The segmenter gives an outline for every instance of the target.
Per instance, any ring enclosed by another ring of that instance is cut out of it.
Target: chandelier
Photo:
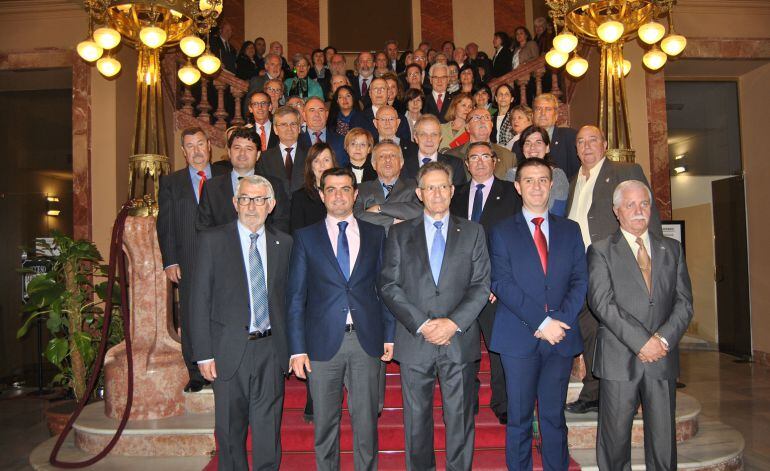
[[[553,47],[545,56],[546,62],[555,69],[564,67],[571,76],[578,78],[584,75],[588,69],[588,61],[578,55],[577,46],[581,40],[585,43],[598,46],[601,52],[599,124],[608,141],[608,156],[617,160],[633,161],[634,154],[631,148],[626,114],[625,83],[624,78],[631,71],[632,63],[623,57],[623,43],[637,38],[649,47],[642,60],[645,67],[652,72],[662,68],[670,57],[678,56],[686,46],[686,38],[676,33],[673,25],[672,10],[676,0],[545,0],[549,10],[549,16],[553,19],[557,34],[553,41]],[[668,35],[664,26],[656,20],[666,16],[668,20]]]

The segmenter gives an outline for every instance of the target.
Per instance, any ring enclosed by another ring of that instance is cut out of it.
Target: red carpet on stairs
[[[291,376],[286,383],[282,429],[282,446],[283,452],[281,469],[289,471],[314,469],[315,461],[313,450],[313,425],[306,423],[303,418],[306,390],[305,383]],[[491,392],[489,384],[489,360],[484,344],[479,377],[481,384],[479,395],[480,409],[476,419],[476,442],[473,467],[473,471],[490,471],[505,470],[505,427],[501,425],[489,407]],[[402,398],[398,363],[391,362],[387,369],[385,408],[378,423],[379,441],[379,469],[385,471],[405,470]],[[445,440],[440,395],[438,385],[434,397],[434,416],[437,469],[445,469]],[[349,416],[345,410],[342,417],[340,442],[341,456],[340,470],[353,470],[352,433]],[[533,470],[542,470],[542,464],[537,450],[533,450]],[[217,457],[215,456],[203,470],[212,471],[217,470]],[[579,465],[571,460],[569,471],[580,471]],[[247,441],[248,450],[251,442],[250,435]]]

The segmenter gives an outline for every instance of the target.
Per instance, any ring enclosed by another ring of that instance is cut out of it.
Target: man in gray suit
[[[418,217],[422,211],[422,205],[416,195],[416,182],[408,177],[399,178],[404,159],[400,146],[393,141],[385,140],[375,145],[372,152],[372,164],[378,175],[378,179],[361,183],[358,188],[358,196],[355,203],[354,210],[356,217],[365,221],[382,226],[388,231],[391,225]]]
[[[631,471],[631,430],[639,396],[643,407],[646,468],[652,470],[677,470],[675,413],[676,384],[679,368],[677,347],[689,324],[693,313],[691,285],[681,245],[675,240],[657,235],[648,229],[651,216],[652,196],[647,185],[635,179],[618,184],[613,196],[613,207],[621,228],[608,238],[594,243],[588,248],[589,282],[588,302],[600,322],[593,372],[601,379],[597,455],[600,470]]]
[[[647,185],[647,181],[639,164],[616,162],[606,158],[607,142],[600,129],[594,126],[584,126],[577,134],[577,151],[581,166],[577,174],[571,180],[567,206],[568,218],[578,223],[586,247],[597,241],[607,238],[618,230],[618,221],[612,207],[613,191],[619,183],[628,180],[638,180]],[[595,348],[598,322],[586,305],[579,317],[579,323],[584,344],[584,360],[586,364],[586,374],[583,380],[583,386],[578,400],[565,406],[568,412],[579,414],[598,410],[599,382],[591,373],[593,364],[593,352]],[[651,204],[650,231],[657,235],[662,236],[659,214],[653,200]]]
[[[238,220],[199,232],[196,270],[192,275],[191,314],[190,324],[194,357],[203,376],[212,383],[215,397],[215,435],[219,445],[218,470],[249,470],[246,448],[247,426],[252,426],[252,468],[278,470],[281,460],[280,430],[284,390],[284,376],[288,366],[288,352],[285,323],[285,294],[292,237],[263,224],[275,205],[273,190],[269,181],[260,176],[247,176],[240,181],[232,201],[238,213]]]
[[[435,470],[433,418],[433,394],[436,378],[440,380],[444,422],[446,426],[446,470],[471,470],[473,458],[476,361],[480,360],[480,339],[477,318],[490,296],[490,264],[484,231],[481,225],[449,214],[449,207],[453,192],[451,167],[441,162],[430,162],[422,166],[418,174],[417,195],[426,206],[422,216],[392,227],[386,241],[383,266],[378,284],[382,298],[397,320],[394,357],[400,363],[404,408],[406,456],[407,470]]]

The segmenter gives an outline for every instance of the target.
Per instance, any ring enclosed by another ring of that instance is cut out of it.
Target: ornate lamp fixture
[[[188,57],[188,63],[178,73],[181,80],[188,85],[195,83],[202,75],[189,58],[200,56],[205,50],[211,55],[201,36],[207,37],[221,13],[224,0],[84,0],[84,7],[89,17],[89,33],[87,38],[77,45],[77,53],[87,62],[95,62],[100,73],[109,79],[121,71],[121,64],[110,52],[122,42],[138,50],[136,126],[130,159],[129,198],[134,201],[135,215],[153,215],[157,208],[157,196],[159,177],[169,171],[160,74],[160,52],[178,46]],[[215,62],[208,60],[203,67],[199,58],[198,66],[205,74],[215,74],[219,69],[219,60],[212,55]]]
[[[631,147],[627,117],[626,93],[624,77],[631,71],[631,62],[623,58],[623,44],[638,37],[642,42],[652,46],[642,59],[645,67],[654,72],[665,65],[668,57],[680,54],[686,46],[686,37],[674,33],[672,11],[676,0],[545,0],[556,28],[563,27],[562,31],[553,39],[554,48],[546,54],[546,61],[552,68],[559,68],[565,65],[568,73],[576,78],[586,73],[588,62],[574,52],[578,44],[578,38],[587,43],[597,45],[601,51],[599,123],[608,140],[608,156],[614,160],[634,161],[634,152]],[[665,27],[655,20],[667,15],[669,23],[669,34],[665,37]],[[570,52],[573,56],[568,60]]]

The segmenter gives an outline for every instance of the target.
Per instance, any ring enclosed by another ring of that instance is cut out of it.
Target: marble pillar
[[[452,0],[420,0],[421,24],[421,36],[423,41],[428,41],[433,49],[441,52],[442,43],[447,40],[454,41],[453,13]]]
[[[286,56],[291,63],[291,57],[298,52],[309,56],[312,50],[320,47],[320,11],[319,0],[287,0],[287,21],[288,25],[287,38],[287,52]]]
[[[129,216],[126,221],[124,240],[124,251],[127,258],[129,274],[129,295],[131,314],[131,333],[134,375],[134,387],[133,402],[130,418],[136,420],[158,419],[184,414],[184,404],[183,389],[188,380],[188,374],[182,357],[180,344],[172,338],[169,331],[168,316],[170,305],[168,283],[163,268],[156,232],[155,217],[139,217]],[[127,396],[127,367],[126,346],[123,342],[108,351],[105,362],[105,414],[111,418],[120,418],[124,410]]]

